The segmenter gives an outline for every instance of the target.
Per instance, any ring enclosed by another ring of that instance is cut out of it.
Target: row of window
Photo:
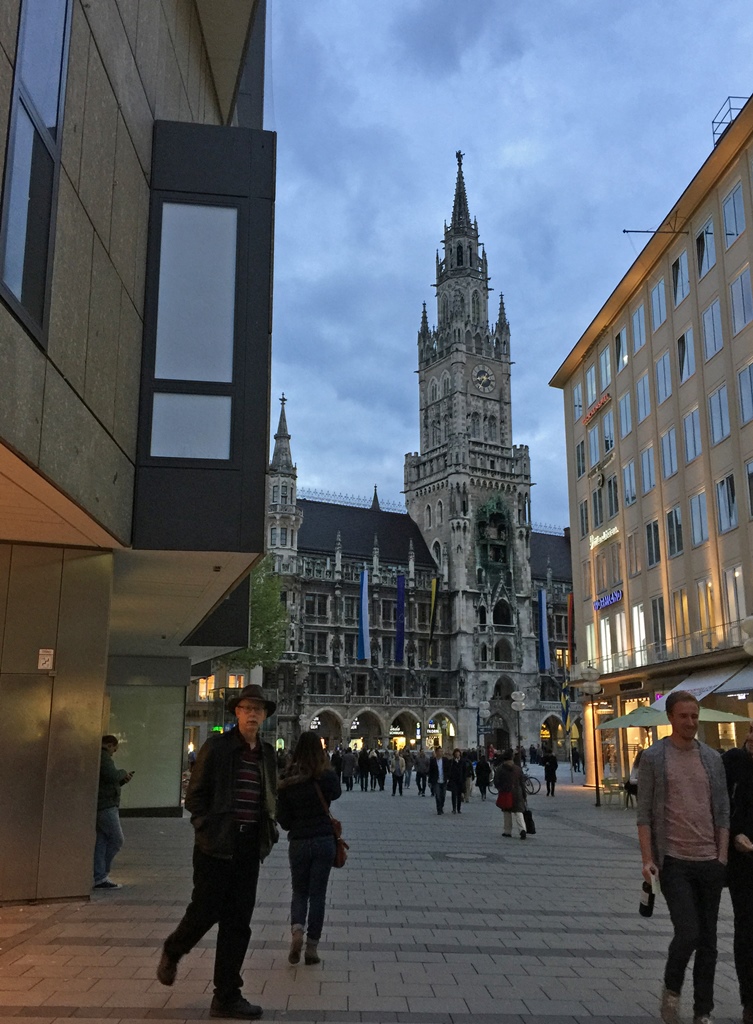
[[[727,386],[725,382],[708,395],[708,416],[710,441],[712,448],[729,436],[731,431]],[[588,468],[593,468],[614,449],[615,442],[614,415],[611,409],[602,416],[601,421],[587,430],[588,454]],[[699,408],[695,407],[682,418],[682,427],[685,449],[685,461],[688,465],[702,454],[702,446]],[[739,414],[741,426],[753,420],[753,362],[737,373]],[[665,478],[677,472],[676,430],[672,426],[661,438]],[[631,393],[627,392],[618,399],[618,411],[620,438],[624,440],[633,430]],[[639,423],[647,417],[649,400],[647,375],[643,374],[636,384],[636,397]],[[586,439],[582,439],[575,446],[575,472],[578,479],[586,473]],[[644,493],[652,488],[644,486]]]
[[[497,443],[498,438],[497,420],[495,416],[483,417],[478,413],[472,413],[470,417],[470,438]],[[450,435],[452,419],[451,415],[447,414],[442,419],[436,418],[431,422],[431,445],[436,446],[448,440]]]
[[[735,642],[742,640],[739,624],[746,616],[742,565],[735,565],[722,570],[722,612],[726,626],[722,630],[712,577],[705,577],[695,581],[697,633],[691,633],[688,594],[687,587],[679,587],[672,591],[670,599],[671,634],[668,638],[664,596],[658,595],[650,599],[652,644],[659,655],[671,644],[677,654],[684,656],[702,653],[716,645],[721,634],[734,632]],[[627,612],[622,610],[600,614],[598,622],[599,656],[603,673],[618,670],[629,666],[628,656],[632,649],[632,665],[636,667],[646,664],[648,646],[643,601],[632,604],[631,608],[632,648],[627,631]],[[597,661],[596,638],[596,623],[590,621],[586,626],[586,649],[589,662]]]
[[[611,356],[609,345],[598,354],[598,383],[596,362],[586,369],[585,384],[585,408],[583,402],[583,385],[579,382],[573,385],[573,416],[577,422],[596,401],[600,393],[605,392],[612,382]],[[753,296],[750,267],[746,267],[729,285],[732,319],[732,336],[736,335],[753,320]],[[723,334],[720,302],[717,297],[702,312],[703,347],[705,362],[712,358],[723,348]],[[676,340],[677,369],[680,385],[695,373],[695,357],[693,329],[689,326]],[[669,351],[665,351],[656,361],[657,402],[660,406],[672,393],[671,363]],[[626,329],[622,328],[615,336],[615,364],[618,375],[628,362]],[[645,319],[642,305],[633,316],[635,352],[645,344]],[[643,416],[639,407],[639,422],[650,411],[647,376],[643,375],[646,406]],[[657,300],[657,306],[663,306],[663,301]],[[663,279],[655,288],[663,287]]]

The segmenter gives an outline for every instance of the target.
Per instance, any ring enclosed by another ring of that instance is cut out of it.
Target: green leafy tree
[[[250,573],[249,630],[249,646],[219,659],[222,665],[251,669],[257,666],[271,668],[278,663],[285,650],[288,622],[287,609],[281,601],[280,578],[273,572],[273,559],[268,554]]]

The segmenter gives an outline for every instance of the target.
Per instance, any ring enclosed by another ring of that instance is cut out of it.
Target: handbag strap
[[[314,785],[316,789],[319,799],[322,805],[325,812],[330,819],[333,817],[330,808],[325,799],[318,783],[319,782],[314,781]]]

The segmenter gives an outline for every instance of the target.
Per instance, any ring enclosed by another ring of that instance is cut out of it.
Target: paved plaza
[[[634,811],[613,803],[595,809],[593,792],[568,783],[569,771],[560,769],[562,781],[553,800],[542,792],[530,800],[539,832],[525,841],[501,838],[502,816],[490,798],[483,804],[476,793],[461,815],[437,815],[431,797],[419,798],[414,787],[393,799],[391,792],[345,793],[335,806],[351,848],[346,867],[331,877],[321,965],[292,967],[287,964],[289,880],[284,839],[263,866],[245,977],[245,995],[265,1008],[264,1020],[388,1024],[519,1024],[531,1020],[604,1022],[654,1019],[670,928],[666,907],[659,897],[653,919],[638,916],[640,873]],[[181,962],[175,988],[162,987],[153,976],[162,941],[180,917],[190,893],[191,826],[186,819],[124,819],[127,845],[116,861],[113,877],[124,884],[120,891],[95,894],[91,901],[0,908],[0,1024],[11,1018],[42,1024],[68,1017],[113,1021],[196,1021],[208,1018],[215,934]],[[720,964],[717,975],[717,1021],[740,1020],[733,965],[731,908],[725,890],[720,921]],[[686,1017],[692,1017],[689,990],[683,1000]]]

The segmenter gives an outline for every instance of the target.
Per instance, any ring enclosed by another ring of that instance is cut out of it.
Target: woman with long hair
[[[288,959],[291,964],[299,964],[306,932],[305,965],[320,963],[317,949],[323,926],[328,879],[334,861],[336,844],[328,810],[330,803],[341,796],[341,786],[316,733],[308,731],[301,735],[294,750],[289,767],[278,785],[277,821],[288,833],[292,889],[291,910],[291,944]]]

